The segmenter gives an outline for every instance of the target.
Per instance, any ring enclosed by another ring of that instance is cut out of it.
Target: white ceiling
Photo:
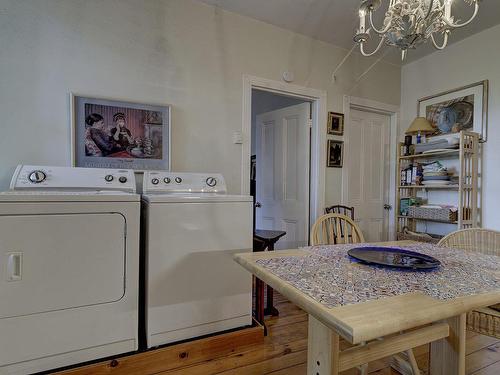
[[[217,6],[228,11],[240,14],[333,44],[349,49],[353,46],[353,38],[358,22],[358,8],[361,1],[357,0],[199,0],[205,3]],[[500,0],[481,0],[479,14],[471,24],[464,28],[453,31],[450,37],[450,44],[462,39],[472,34],[476,33],[500,23]],[[409,51],[408,56],[405,62],[410,62],[435,51],[431,45],[424,45],[413,51]],[[453,12],[455,16],[463,20],[467,19],[471,13],[472,8],[467,5],[464,0],[455,0],[457,12]],[[395,63],[400,63],[400,53],[393,48],[387,47],[395,51],[389,50],[385,59]],[[386,9],[388,1],[382,0],[382,7],[378,12],[376,20],[381,24],[383,9]],[[370,48],[365,48],[370,52]]]

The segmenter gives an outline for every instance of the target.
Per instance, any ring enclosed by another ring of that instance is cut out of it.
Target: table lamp
[[[417,135],[417,140],[416,144],[421,143],[421,135],[430,134],[434,133],[435,129],[432,125],[426,118],[422,117],[417,117],[412,123],[408,129],[407,128],[406,134],[413,135]]]

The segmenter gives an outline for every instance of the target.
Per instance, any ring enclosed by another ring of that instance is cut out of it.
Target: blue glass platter
[[[400,248],[386,247],[380,247],[371,246],[367,247],[359,247],[348,250],[348,255],[353,258],[363,263],[373,265],[419,271],[432,270],[437,268],[441,265],[440,261],[430,256]]]

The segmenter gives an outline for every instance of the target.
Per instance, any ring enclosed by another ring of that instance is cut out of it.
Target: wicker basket
[[[494,337],[500,340],[500,312],[497,311],[490,308],[481,308],[467,313],[467,327],[468,329],[485,335]]]
[[[401,241],[406,240],[416,241],[421,242],[436,244],[440,241],[443,236],[442,236],[431,234],[414,232],[410,232],[406,230],[405,231],[406,227],[405,227],[403,232],[398,232],[397,235],[397,239]]]
[[[408,215],[409,217],[432,220],[448,222],[454,222],[458,220],[458,212],[446,207],[442,208],[438,207],[434,208],[414,206],[409,207]]]

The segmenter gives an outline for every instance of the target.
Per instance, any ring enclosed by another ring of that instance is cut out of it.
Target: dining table
[[[406,352],[420,345],[430,344],[429,375],[465,375],[465,345],[467,312],[500,302],[500,257],[412,241],[395,241],[372,244],[355,244],[323,245],[271,252],[241,253],[234,256],[235,261],[258,278],[308,313],[308,340],[307,375],[336,375],[343,371],[360,366],[372,361]],[[352,258],[347,254],[350,249],[367,246],[382,246],[407,250],[434,257],[441,265],[435,270],[419,271],[370,265]],[[352,345],[341,351],[340,337]]]

